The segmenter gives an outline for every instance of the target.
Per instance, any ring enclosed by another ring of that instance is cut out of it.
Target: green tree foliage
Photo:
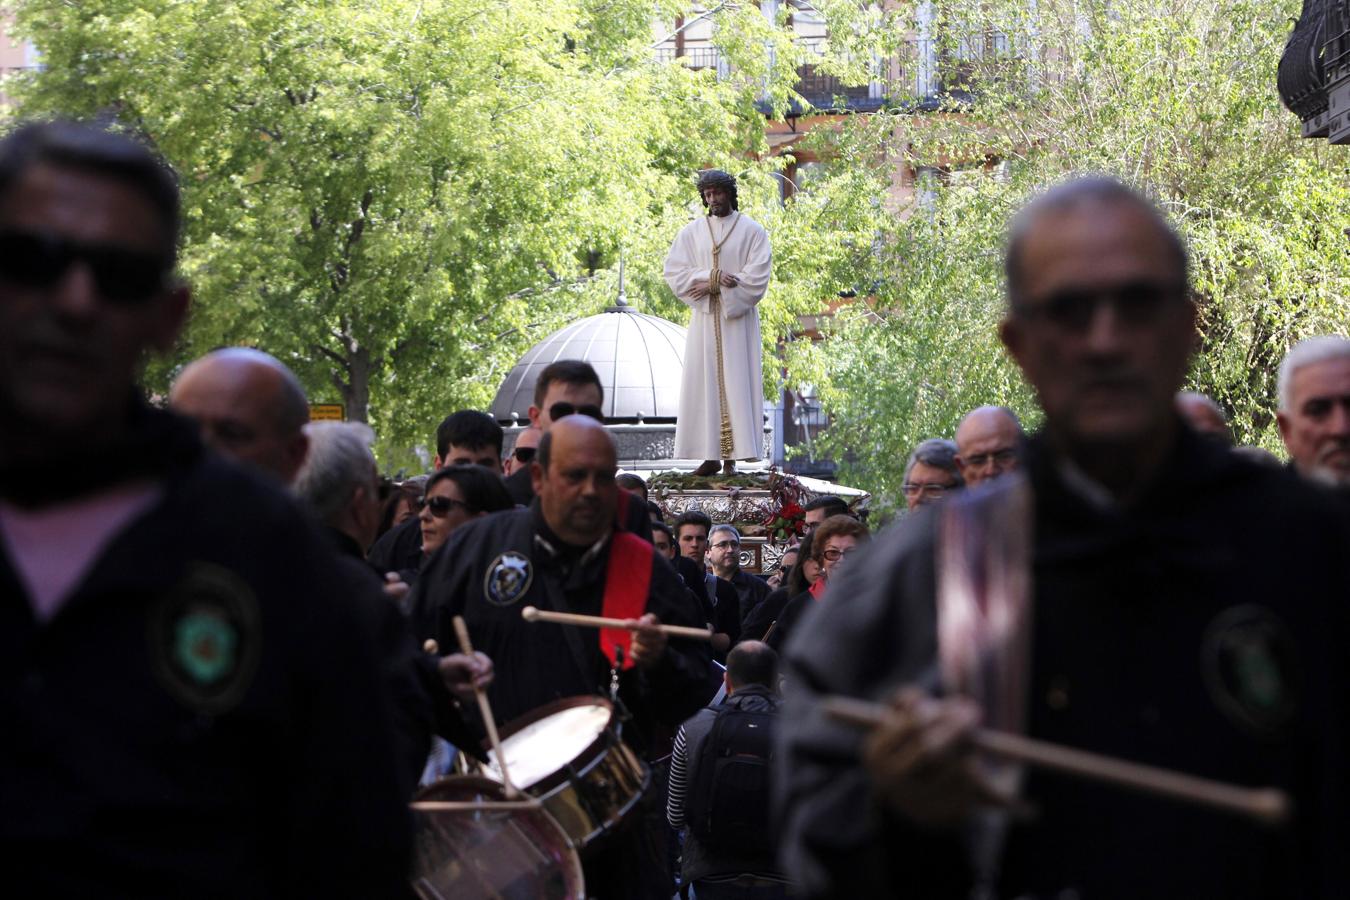
[[[793,351],[800,377],[818,384],[835,421],[822,449],[847,462],[841,476],[896,502],[906,453],[921,438],[952,435],[961,413],[980,403],[1007,403],[1035,423],[1035,402],[996,340],[1002,301],[1001,246],[1008,218],[1027,196],[1075,172],[1105,172],[1120,176],[1154,196],[1188,240],[1201,307],[1201,329],[1189,386],[1208,393],[1230,412],[1239,442],[1279,447],[1273,422],[1275,368],[1288,346],[1305,335],[1349,330],[1350,256],[1345,231],[1350,171],[1345,149],[1299,139],[1297,119],[1282,108],[1275,92],[1275,68],[1299,4],[1253,0],[1079,0],[1075,2],[936,3],[927,33],[935,39],[941,111],[925,112],[914,104],[915,36],[924,27],[917,7],[895,7],[868,20],[854,4],[830,4],[852,27],[833,30],[901,59],[887,112],[815,135],[820,150],[831,162],[818,190],[881,197],[898,167],[931,167],[943,173],[941,185],[921,204],[906,197],[874,212],[873,232],[878,238],[866,265],[868,301],[840,311],[828,341]]]
[[[161,389],[177,364],[215,346],[246,343],[273,352],[298,371],[315,400],[343,401],[352,418],[372,420],[388,449],[424,442],[444,412],[463,406],[485,407],[519,353],[570,317],[598,312],[616,292],[614,270],[621,252],[629,261],[630,296],[651,296],[653,310],[677,317],[684,312],[659,282],[660,263],[674,233],[690,217],[694,171],[710,163],[751,171],[751,183],[772,184],[745,156],[763,145],[763,117],[754,108],[766,70],[738,66],[735,79],[654,60],[653,16],[672,18],[689,4],[641,0],[326,0],[29,0],[16,6],[19,33],[40,46],[47,70],[15,85],[23,116],[106,116],[150,138],[183,175],[187,221],[182,271],[195,290],[194,315],[180,354],[150,375]],[[721,12],[739,42],[774,26],[754,9]]]

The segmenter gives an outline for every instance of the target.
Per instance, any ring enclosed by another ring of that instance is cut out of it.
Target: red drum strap
[[[615,531],[612,538],[603,599],[603,616],[624,619],[638,619],[645,613],[651,578],[654,548],[651,544],[628,532]],[[634,665],[631,654],[632,632],[622,629],[601,628],[599,632],[601,649],[612,665],[616,664],[616,646],[622,649],[622,668],[626,670]]]

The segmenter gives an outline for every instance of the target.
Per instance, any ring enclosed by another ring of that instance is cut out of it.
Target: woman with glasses
[[[501,477],[490,470],[477,465],[461,465],[441,469],[428,478],[424,494],[418,504],[422,535],[423,565],[440,548],[455,529],[472,519],[491,513],[514,508],[514,504],[505,488]]]
[[[846,565],[846,560],[871,539],[866,525],[849,515],[834,515],[822,522],[811,535],[810,555],[819,566],[819,575],[809,589],[793,597],[779,616],[765,642],[776,649],[781,648],[801,616],[825,595],[831,577]]]

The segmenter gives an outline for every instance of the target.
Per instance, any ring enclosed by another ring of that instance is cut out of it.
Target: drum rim
[[[599,695],[580,695],[572,697],[561,698],[534,709],[510,721],[498,731],[503,743],[526,728],[555,714],[583,706],[600,706],[607,710],[608,716],[605,726],[592,742],[571,758],[562,762],[557,768],[544,778],[527,786],[520,786],[524,791],[545,793],[568,781],[568,770],[572,763],[579,759],[594,759],[612,743],[608,733],[614,730],[616,718],[614,705],[609,699]],[[491,749],[489,741],[483,740],[484,752]],[[622,738],[616,732],[612,739],[621,742]],[[492,782],[501,785],[499,781]]]
[[[419,802],[428,802],[448,808],[444,810],[429,809],[422,812],[450,811],[450,808],[479,808],[525,814],[531,816],[542,815],[543,826],[550,829],[559,842],[557,846],[562,849],[565,864],[574,878],[579,893],[570,900],[580,900],[586,896],[584,866],[580,851],[571,836],[539,799],[531,797],[527,800],[515,801],[506,800],[504,785],[482,776],[454,774],[442,777],[418,790],[409,806],[410,811],[416,811]],[[498,799],[476,803],[445,802],[430,800],[423,796],[439,786],[443,788],[445,782],[461,784],[495,795]],[[427,897],[419,888],[417,880],[410,871],[410,885],[418,897]]]

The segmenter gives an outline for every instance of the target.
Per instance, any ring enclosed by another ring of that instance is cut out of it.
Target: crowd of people
[[[175,175],[137,141],[86,125],[24,124],[0,142],[0,609],[0,712],[12,726],[0,749],[0,833],[9,881],[27,896],[407,896],[412,889],[413,796],[459,771],[510,777],[489,739],[495,730],[579,707],[603,718],[615,772],[569,823],[590,898],[973,897],[1344,897],[1350,890],[1341,860],[1348,838],[1346,596],[1350,578],[1350,340],[1330,335],[1297,343],[1280,364],[1275,408],[1290,463],[1237,447],[1219,404],[1181,389],[1197,329],[1185,244],[1146,198],[1111,178],[1074,179],[1033,199],[1010,224],[1003,342],[1038,396],[1045,425],[1029,437],[1010,408],[974,408],[952,435],[919,442],[906,461],[902,519],[876,535],[840,496],[822,495],[805,505],[806,532],[771,573],[745,571],[741,533],[694,510],[669,519],[636,473],[619,473],[599,376],[582,360],[556,360],[538,375],[528,427],[504,453],[502,427],[480,410],[453,411],[436,427],[433,470],[395,485],[380,476],[367,425],[308,421],[305,390],[283,362],[252,348],[220,348],[183,367],[161,409],[136,386],[145,355],[171,349],[189,312],[189,288],[174,277],[181,212]],[[1214,781],[1209,792],[1130,787],[990,749],[989,728]],[[866,721],[840,714],[841,702],[867,705]]]

